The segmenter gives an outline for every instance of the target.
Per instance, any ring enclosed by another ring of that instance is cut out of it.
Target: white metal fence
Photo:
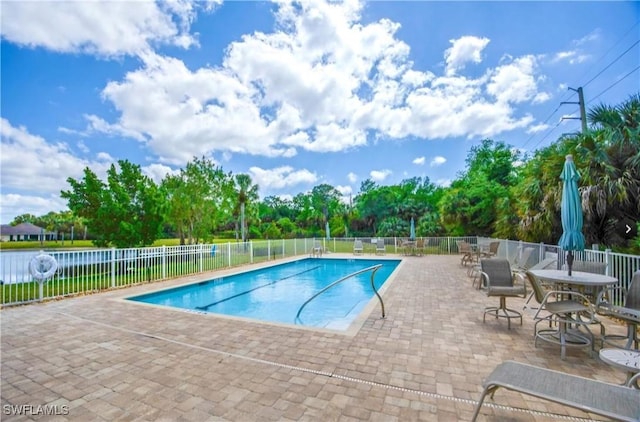
[[[30,261],[41,251],[0,251],[0,280],[2,284],[1,305],[5,306],[106,290],[190,275],[209,271],[307,254],[318,239],[281,239],[273,240],[163,247],[58,251],[54,250],[44,252],[56,258],[58,269],[50,280],[39,284],[29,270]],[[505,257],[513,261],[522,254],[525,248],[534,248],[527,263],[520,263],[528,268],[548,257],[557,257],[558,269],[564,265],[564,254],[560,247],[538,243],[465,236],[461,237],[426,237],[418,238],[426,254],[458,254],[457,241],[463,240],[473,244],[483,244],[493,241],[500,241],[498,256]],[[627,289],[633,273],[640,269],[640,256],[592,250],[576,253],[576,260],[606,263],[606,274],[618,278],[620,287]],[[325,251],[349,253],[353,251],[354,238],[320,239]],[[400,238],[383,238],[387,253],[401,253]],[[376,253],[376,238],[357,238],[363,242],[365,253]]]

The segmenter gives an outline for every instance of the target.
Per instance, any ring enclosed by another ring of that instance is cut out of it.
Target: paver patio
[[[561,361],[559,347],[545,343],[534,347],[532,314],[525,313],[522,327],[515,323],[509,331],[505,320],[482,322],[483,308],[499,300],[473,288],[457,256],[405,257],[383,295],[388,316],[382,320],[377,302],[359,330],[349,334],[264,323],[180,311],[124,301],[123,297],[164,287],[212,278],[217,272],[80,297],[1,310],[1,383],[2,420],[111,421],[402,421],[446,421],[469,420],[482,390],[481,382],[499,362],[510,359],[614,383],[623,383],[626,374],[590,356],[586,349],[568,349],[566,361]],[[501,389],[482,409],[480,420],[536,421],[589,418],[590,414]],[[602,317],[608,332],[624,334],[626,327]],[[507,299],[509,307],[520,309],[525,299]],[[63,414],[49,416],[35,413],[53,409]]]

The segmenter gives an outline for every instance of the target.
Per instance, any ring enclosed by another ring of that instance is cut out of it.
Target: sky
[[[463,171],[469,149],[486,138],[501,141],[526,154],[549,145],[563,135],[581,130],[575,89],[582,86],[587,110],[600,104],[618,105],[640,91],[640,2],[372,1],[327,2],[318,0],[265,2],[257,1],[33,1],[1,0],[0,197],[0,223],[6,224],[25,212],[38,216],[68,209],[59,192],[70,189],[67,178],[81,179],[86,166],[104,180],[108,167],[120,160],[129,160],[158,183],[197,157],[209,157],[226,172],[249,174],[259,186],[260,197],[275,195],[289,198],[325,182],[335,187],[346,197],[357,194],[361,183],[368,178],[381,185],[396,184],[410,177],[425,177],[445,187]]]

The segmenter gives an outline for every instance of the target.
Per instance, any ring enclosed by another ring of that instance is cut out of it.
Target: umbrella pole
[[[568,251],[567,256],[568,275],[571,276],[572,274],[572,267],[574,258],[573,255],[572,251]]]

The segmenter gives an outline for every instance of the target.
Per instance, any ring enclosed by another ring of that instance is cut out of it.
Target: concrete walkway
[[[532,314],[525,314],[523,326],[516,322],[509,331],[505,320],[489,319],[482,323],[483,308],[499,301],[473,288],[457,256],[405,257],[383,295],[388,317],[382,320],[378,303],[372,304],[370,313],[360,328],[349,334],[248,321],[161,308],[124,301],[122,297],[170,286],[212,278],[214,273],[75,298],[1,310],[1,388],[2,420],[109,421],[444,421],[469,420],[482,390],[481,381],[500,361],[511,359],[614,383],[623,383],[625,374],[588,355],[588,349],[568,349],[566,361],[561,361],[559,347],[541,342],[534,348]],[[589,414],[501,389],[482,409],[480,420],[505,421],[536,421],[589,418]],[[608,333],[625,333],[625,327],[604,318]],[[524,300],[508,298],[507,304],[521,310]]]

